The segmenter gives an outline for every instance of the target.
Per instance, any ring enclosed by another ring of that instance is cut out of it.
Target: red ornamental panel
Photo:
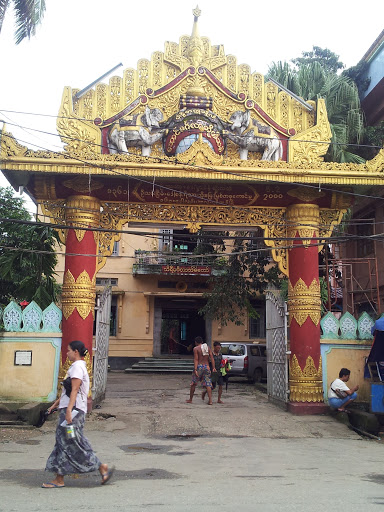
[[[68,233],[67,239],[63,291],[63,327],[62,350],[62,360],[65,361],[66,357],[68,344],[74,340],[79,340],[83,342],[87,348],[90,354],[92,354],[92,346],[94,315],[95,297],[95,280],[97,247],[93,231],[75,230],[71,229]]]
[[[298,240],[294,242],[294,248],[289,250],[290,325],[290,346],[292,355],[295,355],[301,368],[304,369],[308,356],[312,357],[316,367],[318,368],[320,357],[320,290],[318,268],[318,251],[317,240],[313,240],[309,246],[303,246],[302,241]]]

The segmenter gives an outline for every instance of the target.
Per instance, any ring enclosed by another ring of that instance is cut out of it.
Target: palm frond
[[[324,84],[326,77],[324,70],[318,62],[312,62],[314,63],[302,65],[298,72],[298,81],[300,85],[302,97],[306,100],[316,100]]]
[[[297,76],[297,72],[290,64],[286,62],[278,61],[271,64],[266,75],[266,80],[272,78],[285,87],[290,91],[297,95],[301,96],[300,84],[298,82]]]
[[[10,0],[0,0],[0,33],[2,28],[2,27],[5,16],[6,13],[9,6]]]
[[[363,117],[361,113],[360,109],[350,109],[347,115],[347,126],[348,130],[347,139],[351,142],[355,140],[358,143],[360,143],[363,137],[364,133],[364,126]]]
[[[41,21],[45,12],[45,0],[13,0],[15,13],[16,23],[15,41],[18,45],[25,37],[29,38],[36,33],[36,27]]]
[[[365,159],[349,151],[345,150],[344,149],[341,153],[341,158],[340,162],[343,163],[353,163],[360,164],[365,163]]]

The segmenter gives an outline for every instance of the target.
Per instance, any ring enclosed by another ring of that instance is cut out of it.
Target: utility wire
[[[51,227],[52,229],[73,230],[78,229],[84,231],[113,233],[118,234],[124,234],[142,236],[153,236],[157,237],[165,235],[161,233],[151,232],[121,230],[104,228],[88,227],[81,225],[63,225],[59,224],[53,225],[51,223],[43,222],[36,223],[36,222],[20,219],[10,219],[0,217],[0,222],[31,226],[35,227],[40,226]],[[352,235],[346,234],[343,236],[336,236],[300,237],[300,240],[323,240],[327,241],[334,240],[334,242],[356,240],[365,240],[369,239],[376,240],[380,240],[384,239],[384,233],[368,235]],[[187,236],[190,238],[203,239],[205,238],[209,240],[213,238],[220,239],[239,240],[275,240],[294,241],[299,239],[296,237],[252,237],[227,235],[207,235],[192,234]],[[320,243],[319,245],[324,245],[324,243]]]
[[[184,252],[170,254],[160,251],[154,251],[161,254],[161,258],[168,259],[173,259],[178,256],[183,257],[188,257],[188,259],[215,258],[220,258],[225,257],[229,258],[232,256],[264,252],[268,253],[274,250],[291,249],[302,248],[302,246],[285,245],[287,246],[265,247],[239,251],[204,254],[190,254],[186,255]],[[23,252],[39,254],[52,254],[67,256],[74,256],[115,258],[136,259],[140,257],[140,254],[136,254],[132,256],[128,255],[121,255],[117,256],[113,255],[104,256],[100,253],[94,254],[72,253],[68,252],[56,251],[52,253],[52,251],[33,249],[20,248],[3,245],[0,245],[1,249],[17,252]],[[301,239],[302,240],[321,240],[317,243],[311,243],[310,247],[316,247],[324,245],[324,238],[312,238],[314,239],[305,238]],[[290,240],[295,241],[295,238],[284,238],[280,240],[288,241]],[[342,240],[341,243],[347,242],[350,240]],[[144,257],[146,255],[146,251],[142,251]],[[325,243],[331,243],[329,240]],[[274,239],[266,239],[269,240],[276,240]]]
[[[175,159],[148,156],[150,157],[145,157],[153,160],[157,163],[171,163],[181,167],[193,167],[198,170],[215,172],[225,175],[235,176],[242,179],[247,182],[258,183],[262,183],[274,185],[287,185],[286,182],[279,180],[269,180],[259,176],[256,178],[248,174],[228,171],[223,169],[191,164],[185,164],[180,162]],[[111,162],[110,166],[105,164],[101,165],[72,155],[50,150],[42,146],[23,140],[18,141],[31,145],[41,150],[48,151],[68,159],[72,159],[80,162],[91,168],[103,169],[104,170],[125,178],[131,178],[137,181],[148,184],[153,182],[116,170]],[[384,197],[347,191],[329,187],[321,184],[321,180],[319,184],[308,184],[292,181],[289,185],[295,185],[304,188],[319,190],[321,185],[321,190],[338,193],[340,194],[355,197],[370,198],[380,200]],[[220,203],[189,193],[167,187],[156,182],[154,187],[179,193],[191,197],[197,198],[203,201],[210,202],[214,204],[220,204],[224,206],[228,205]],[[64,137],[68,139],[80,142],[87,142],[87,144],[99,147],[106,147],[76,138]],[[12,139],[13,137],[7,133],[3,133],[3,137],[8,137]],[[133,155],[128,152],[123,152],[122,154]],[[339,164],[336,162],[328,162],[331,164]],[[234,208],[241,208],[241,206],[234,206]]]
[[[153,160],[157,163],[172,163],[182,167],[194,167],[198,170],[208,171],[212,171],[226,175],[230,175],[242,178],[246,181],[259,182],[275,185],[278,184],[287,185],[285,181],[263,179],[265,178],[258,176],[257,180],[248,174],[238,173],[227,171],[223,169],[191,164],[185,164],[180,162],[176,159],[164,158],[159,156],[149,157],[145,157]],[[50,151],[65,158],[76,160],[90,167],[100,168],[125,178],[127,177],[150,184],[149,181],[118,171],[111,166],[94,164],[87,160],[68,154],[63,154],[62,152],[52,151],[42,146],[26,141],[21,140],[19,141],[33,146],[45,151]],[[297,182],[291,182],[288,184],[317,190],[321,187],[324,190],[354,197],[362,197],[383,200],[383,197],[357,193],[328,187],[324,185],[314,185]],[[66,136],[62,136],[62,138],[79,142],[86,143],[89,145],[104,148],[108,147],[80,139]],[[185,194],[189,196],[198,197],[181,191],[168,188],[160,184],[155,184],[156,187]],[[31,128],[27,128],[46,134],[59,137],[59,135]],[[324,144],[329,142],[313,141],[297,141],[300,142],[307,142]],[[10,134],[3,133],[3,136],[13,138]],[[133,155],[128,152],[121,152],[120,154]],[[328,162],[331,164],[339,164],[336,162]],[[202,200],[209,200],[199,197]],[[19,125],[15,125],[21,128],[23,128]]]
[[[76,160],[88,166],[108,171],[121,177],[135,180],[139,182],[151,185],[153,184],[151,181],[121,172],[116,170],[113,166],[101,165],[67,154],[61,152],[51,151],[53,153],[64,157]],[[258,182],[275,185],[277,184],[286,185],[288,183],[278,180],[268,180],[258,176],[256,180],[247,174],[236,173],[219,169],[215,169],[207,167],[192,165],[188,164],[188,167],[194,167],[199,170],[212,171],[228,175],[234,175],[254,184]],[[193,194],[176,189],[170,188],[155,182],[155,187],[180,194],[213,204],[217,204],[223,206],[229,206],[229,205],[215,201]],[[321,186],[321,189],[324,190],[354,197],[370,198],[371,199],[384,200],[384,197],[353,192]],[[304,184],[299,182],[290,182],[289,185],[294,185],[318,190],[319,186],[317,185]],[[170,161],[157,157],[146,157],[152,158],[158,162],[164,161],[170,164]],[[50,151],[43,147],[33,143],[30,144],[42,150]],[[181,164],[180,162],[172,160],[172,163],[183,167],[187,164]],[[231,206],[241,211],[244,207],[238,206]],[[13,138],[9,135],[3,133],[3,136]],[[26,141],[19,141],[26,143]]]
[[[41,117],[46,117],[58,119],[78,120],[83,121],[90,121],[89,119],[77,117],[69,116],[61,116],[50,114],[35,113],[31,112],[18,111],[12,110],[0,109],[0,112],[14,113],[17,114],[34,116]]]
[[[106,232],[116,234],[124,234],[142,236],[146,236],[158,239],[160,237],[167,236],[167,234],[156,232],[120,230],[105,228],[87,227],[83,225],[79,224],[68,225],[64,224],[54,224],[41,221],[37,222],[20,219],[6,218],[0,218],[0,223],[7,223],[31,226],[35,227],[40,226],[50,227],[57,230],[70,230],[79,229],[84,231],[99,232]],[[179,243],[183,241],[188,242],[192,238],[196,238],[196,240],[212,240],[212,238],[230,240],[248,239],[251,240],[275,240],[276,237],[267,238],[262,236],[258,237],[251,236],[221,235],[210,234],[206,230],[205,234],[190,234],[183,240],[182,238],[183,234],[172,234],[173,238],[176,236]],[[305,240],[312,240],[316,239],[323,240],[333,240],[335,244],[344,238],[349,240],[360,239],[365,239],[370,237],[379,239],[379,235],[371,235],[367,237],[366,235],[357,235],[345,233],[343,236],[335,235],[327,237],[323,236],[306,238],[299,238]],[[315,228],[311,225],[303,224],[299,225],[295,223],[295,227]],[[279,237],[278,240],[298,240],[294,237]],[[238,232],[235,225],[232,229],[224,230],[230,232]],[[248,232],[247,228],[239,230],[241,232]],[[329,226],[322,226],[326,228]]]
[[[316,144],[324,144],[346,146],[351,146],[361,148],[365,147],[375,149],[382,149],[382,146],[371,145],[367,144],[354,143],[325,141],[301,140],[290,139],[279,137],[274,137],[281,141],[296,142],[308,142]],[[0,112],[14,113],[18,114],[40,116],[45,117],[49,117],[59,119],[65,119],[77,121],[82,121],[92,123],[93,121],[92,119],[76,117],[66,116],[61,116],[45,114],[40,114],[25,112],[21,112],[9,110],[0,109]],[[39,132],[42,133],[53,136],[64,138],[71,140],[81,140],[66,136],[61,136],[56,133],[39,130],[34,128],[26,127],[11,122],[7,124],[21,128]],[[87,142],[91,145],[102,147],[104,147],[95,143]],[[241,134],[236,136],[240,138],[246,137],[246,136]],[[112,125],[116,123],[111,123]]]
[[[147,180],[141,179],[135,176],[129,175],[119,172],[108,166],[102,166],[93,164],[88,161],[75,157],[75,159],[87,165],[93,167],[102,168],[120,176],[148,184],[151,183]],[[168,187],[159,184],[155,184],[156,187],[188,196],[197,199],[222,206],[228,207],[229,205],[193,194]],[[368,198],[383,200],[382,197],[357,194],[345,191],[341,191],[337,189],[328,189],[327,187],[323,187],[324,190],[352,195],[362,197],[370,197]],[[219,169],[215,169],[215,171],[227,174],[233,174],[239,177],[239,173],[232,173]],[[248,211],[246,208],[239,206],[232,206],[233,209]],[[254,178],[247,175],[243,175],[244,179],[255,181]],[[259,179],[258,181],[262,181],[275,184],[279,182],[268,180]],[[70,155],[62,155],[62,153],[52,152],[68,158],[74,158]],[[198,169],[213,170],[213,169],[206,167],[196,166]],[[157,161],[165,160],[158,157],[152,157]],[[306,184],[296,183],[298,186],[309,186]],[[39,147],[41,149],[46,149],[42,147],[34,144],[35,147]],[[317,186],[311,186],[311,188],[317,188]],[[5,135],[11,137],[9,134],[2,134]],[[181,165],[178,161],[175,163]],[[55,133],[50,135],[56,135]],[[295,183],[291,183],[292,186]]]

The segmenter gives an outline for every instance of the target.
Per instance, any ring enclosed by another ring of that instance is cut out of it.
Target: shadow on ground
[[[42,483],[51,481],[54,478],[52,474],[41,470],[29,469],[21,469],[17,470],[6,470],[0,471],[0,480],[20,485],[25,487],[32,488],[41,487]],[[125,471],[115,470],[112,481],[136,480],[168,480],[181,478],[180,475],[157,468],[147,468],[135,471]],[[65,482],[67,487],[80,488],[87,488],[100,487],[100,476],[98,472],[75,475],[68,475]]]

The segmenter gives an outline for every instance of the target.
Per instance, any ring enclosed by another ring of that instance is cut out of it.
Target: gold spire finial
[[[199,34],[198,27],[198,19],[201,14],[201,11],[197,5],[193,11],[194,17],[194,22],[191,37],[190,37],[187,49],[187,55],[189,59],[193,66],[197,68],[201,63],[203,59],[204,53],[204,46]]]
[[[188,43],[187,50],[187,56],[192,65],[197,69],[203,61],[204,57],[204,45],[202,40],[200,37],[198,29],[198,19],[201,14],[201,11],[198,6],[192,11],[194,16],[194,22],[191,36]],[[198,77],[196,73],[193,85],[187,90],[187,95],[196,96],[204,96],[204,90],[199,86]]]
[[[197,18],[199,18],[201,14],[201,10],[199,9],[198,4],[195,9],[192,11],[195,19],[194,21],[197,21]]]

